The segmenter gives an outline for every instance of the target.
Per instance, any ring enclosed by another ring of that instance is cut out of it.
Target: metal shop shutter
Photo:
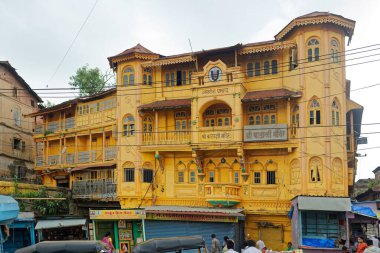
[[[205,239],[208,249],[211,249],[211,234],[215,233],[220,242],[222,246],[223,237],[226,236],[235,240],[235,230],[238,223],[234,223],[200,222],[176,221],[154,221],[146,220],[145,227],[146,239],[159,238],[167,237],[182,236],[201,235]]]

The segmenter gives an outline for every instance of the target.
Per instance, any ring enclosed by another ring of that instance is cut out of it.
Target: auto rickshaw
[[[46,241],[42,242],[23,248],[16,250],[15,253],[107,253],[107,246],[99,241],[78,240],[78,241],[71,240],[69,241]]]
[[[189,250],[198,250],[198,253],[207,253],[207,250],[204,239],[200,236],[186,236],[182,237],[173,237],[163,238],[151,239],[139,244],[133,249],[133,253],[154,253],[173,252],[180,253],[185,252]]]

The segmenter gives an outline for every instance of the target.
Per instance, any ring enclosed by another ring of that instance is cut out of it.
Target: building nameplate
[[[287,132],[287,125],[285,124],[269,124],[267,125],[249,125],[244,127],[244,142],[252,142],[273,141],[285,141],[288,139]]]
[[[139,219],[145,219],[146,215],[145,210],[90,210],[90,219],[95,220],[116,220],[123,219],[130,220]]]
[[[226,130],[228,131],[210,131],[202,132],[200,136],[201,136],[201,141],[206,142],[219,141],[232,140],[233,138],[233,134],[231,130]]]

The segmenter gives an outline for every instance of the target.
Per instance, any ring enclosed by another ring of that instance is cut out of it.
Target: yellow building
[[[345,58],[345,39],[351,40],[356,22],[337,15],[321,12],[315,12],[294,19],[276,35],[274,40],[169,56],[163,56],[138,45],[108,59],[117,76],[117,106],[118,132],[117,195],[122,209],[145,208],[147,217],[145,228],[146,238],[167,235],[167,231],[175,229],[174,224],[182,228],[188,220],[207,222],[207,214],[211,212],[225,218],[233,216],[232,220],[237,224],[232,235],[237,241],[242,240],[242,234],[235,231],[244,231],[246,237],[264,240],[272,249],[283,249],[288,241],[292,241],[292,224],[287,214],[292,205],[290,200],[298,195],[311,196],[333,196],[344,202],[353,184],[355,169],[356,132],[360,133],[362,107],[349,98],[350,84],[346,81]],[[221,238],[229,228],[215,226],[213,231]],[[338,214],[333,223],[340,224],[341,218]],[[238,214],[245,214],[245,221],[241,222]],[[200,222],[190,224],[196,230]],[[338,232],[334,230],[333,237],[338,238]]]

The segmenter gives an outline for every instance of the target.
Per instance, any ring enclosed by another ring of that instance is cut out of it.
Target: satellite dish
[[[61,153],[64,154],[66,151],[66,146],[64,146]]]

